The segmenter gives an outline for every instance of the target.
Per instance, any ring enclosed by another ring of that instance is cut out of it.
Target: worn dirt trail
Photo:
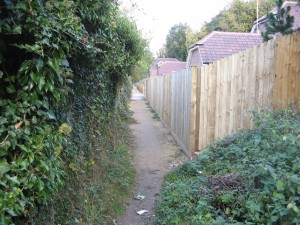
[[[155,202],[159,196],[160,189],[162,185],[164,175],[174,167],[181,163],[186,158],[177,145],[167,130],[160,121],[152,118],[153,114],[142,94],[134,87],[132,94],[130,106],[136,123],[132,124],[131,127],[135,136],[134,151],[134,162],[137,172],[137,179],[136,188],[132,195],[132,199],[129,204],[126,214],[118,221],[117,225],[147,225],[154,224],[155,218],[154,206]],[[137,200],[133,198],[139,194],[146,197],[142,200]],[[149,211],[141,215],[136,214],[141,210],[147,210]]]

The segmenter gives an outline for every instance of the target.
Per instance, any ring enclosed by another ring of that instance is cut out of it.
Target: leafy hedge
[[[158,224],[247,224],[300,224],[300,115],[290,110],[278,113],[261,112],[255,115],[256,121],[256,128],[252,131],[245,131],[224,139],[204,151],[197,160],[185,164],[167,176],[162,192],[161,200],[157,206],[156,210],[159,217]]]
[[[120,101],[120,94],[128,97],[128,92],[124,95],[126,87],[130,89],[128,77],[134,64],[141,57],[145,44],[134,24],[125,17],[121,16],[116,1],[98,0],[91,1],[75,0],[42,0],[32,1],[22,0],[18,1],[6,0],[0,2],[1,11],[0,18],[0,146],[0,224],[31,222],[35,220],[39,208],[47,203],[63,183],[69,184],[71,179],[77,179],[76,168],[80,167],[82,162],[92,162],[96,151],[113,151],[115,146],[111,139],[100,140],[109,142],[104,145],[99,145],[99,138],[101,134],[101,128],[96,124],[110,124],[112,120],[116,123],[126,118],[127,111],[126,100]],[[69,187],[70,191],[76,191],[76,186]],[[82,168],[83,173],[89,173],[88,169]]]

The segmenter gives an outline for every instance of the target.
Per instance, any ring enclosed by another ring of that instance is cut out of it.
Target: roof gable
[[[177,62],[179,61],[175,58],[156,58],[153,63],[155,65],[156,65],[161,62],[172,61],[177,61]]]
[[[178,62],[179,61],[175,58],[156,58],[153,62],[151,67],[149,68],[152,69],[156,69],[159,64],[163,62],[170,61]]]

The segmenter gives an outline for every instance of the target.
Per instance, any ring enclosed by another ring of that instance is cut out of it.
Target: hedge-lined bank
[[[126,137],[127,126],[125,122],[128,117],[127,99],[130,94],[131,87],[128,77],[134,64],[142,57],[145,44],[134,24],[120,13],[116,1],[98,0],[52,0],[20,1],[6,0],[0,2],[1,11],[0,16],[0,165],[0,224],[23,224],[27,222],[42,221],[46,219],[49,223],[73,224],[78,221],[90,224],[100,224],[111,219],[104,198],[113,198],[110,187],[120,186],[123,190],[118,193],[120,201],[132,182],[132,170],[128,161],[128,147],[122,143]],[[128,170],[119,169],[121,162],[126,163]],[[97,204],[91,204],[91,193],[94,197]],[[72,197],[67,201],[62,202],[67,197]],[[93,210],[86,206],[95,206]],[[95,215],[90,215],[94,209]]]

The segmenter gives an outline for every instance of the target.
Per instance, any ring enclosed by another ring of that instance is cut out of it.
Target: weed
[[[153,113],[155,114],[151,117],[155,120],[158,120],[159,122],[160,118],[159,115],[157,113]]]
[[[166,176],[160,200],[156,207],[158,217],[157,224],[193,224],[197,225],[218,224],[300,224],[300,119],[300,115],[291,110],[272,113],[265,111],[254,114],[256,125],[254,131],[244,131],[222,140],[207,148],[197,160],[184,164]]]
[[[150,109],[150,112],[153,113],[152,119],[156,120],[160,120],[160,118],[158,114],[155,110],[155,109],[152,108],[149,103],[146,103],[148,109]]]
[[[159,122],[160,118],[158,114],[155,110],[155,109],[152,108],[148,102],[144,103],[146,104],[147,108],[149,108],[151,113],[155,114],[151,117],[153,118],[151,119],[158,120]]]

